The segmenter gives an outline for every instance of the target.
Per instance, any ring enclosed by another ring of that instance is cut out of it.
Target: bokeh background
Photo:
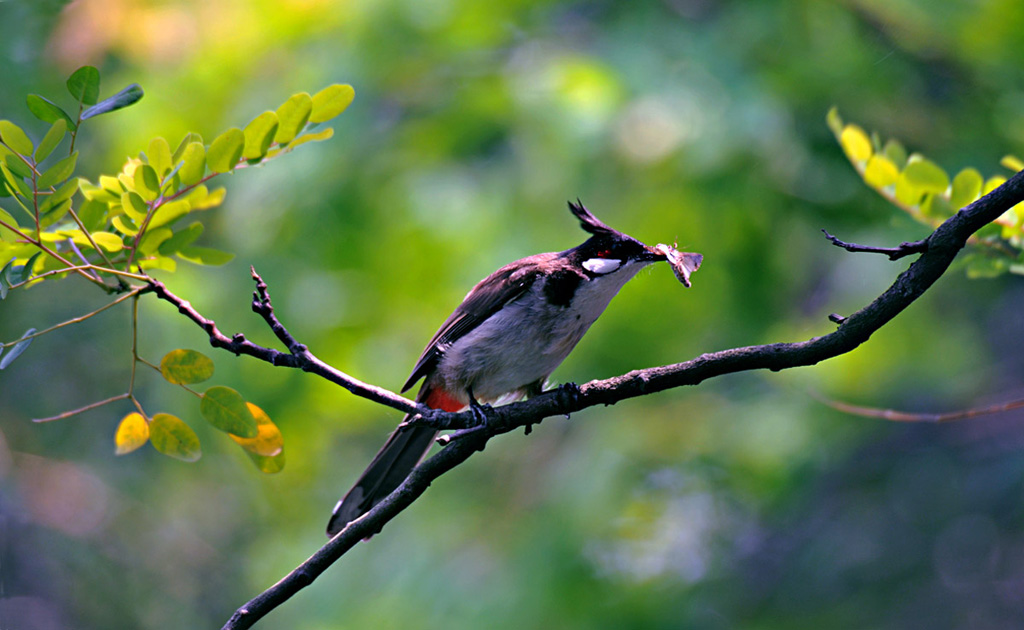
[[[828,312],[850,313],[880,293],[907,263],[847,253],[826,244],[820,227],[853,241],[890,245],[928,233],[859,182],[824,123],[828,109],[925,153],[952,173],[968,165],[994,175],[1004,153],[1024,153],[1024,6],[1017,0],[855,0],[580,2],[436,0],[15,0],[0,3],[0,114],[40,134],[23,103],[29,91],[62,99],[64,77],[85,62],[102,69],[104,96],[137,81],[147,92],[138,106],[91,122],[81,145],[84,177],[112,172],[159,134],[175,144],[190,129],[210,138],[301,92],[344,81],[356,88],[355,104],[336,121],[336,138],[227,178],[228,202],[208,215],[203,244],[233,251],[237,259],[219,269],[182,265],[165,280],[222,328],[270,345],[274,341],[249,308],[248,264],[263,272],[283,322],[321,358],[364,380],[398,389],[435,328],[476,281],[510,259],[573,246],[584,238],[564,205],[578,196],[603,220],[649,243],[674,242],[707,256],[691,290],[682,289],[665,266],[643,273],[627,286],[554,378],[581,382],[740,345],[803,339],[829,331]],[[1024,625],[1024,414],[1014,412],[943,426],[897,424],[836,413],[813,396],[910,411],[945,411],[1012,399],[1024,392],[1024,287],[1019,276],[975,281],[953,270],[918,303],[853,353],[815,367],[779,374],[743,374],[544,422],[528,437],[508,434],[439,482],[414,506],[263,622],[267,628],[1016,628]],[[125,391],[129,368],[128,308],[42,338],[0,376],[0,626],[26,629],[219,627],[236,608],[318,549],[331,507],[367,463],[399,417],[312,377],[214,351],[217,379],[262,406],[283,429],[288,463],[280,475],[261,475],[234,445],[200,420],[193,398],[147,374],[139,392],[149,412],[177,412],[201,434],[205,456],[190,466],[146,449],[115,458],[112,434],[127,404],[40,426],[29,421]],[[0,340],[98,308],[107,298],[74,279],[13,294],[0,305]],[[151,361],[178,347],[208,349],[202,333],[160,302],[143,300],[141,350]]]

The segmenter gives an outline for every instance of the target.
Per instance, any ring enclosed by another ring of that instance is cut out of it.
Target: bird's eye
[[[617,259],[596,258],[592,258],[583,262],[582,266],[587,270],[594,274],[601,275],[613,272],[621,266],[621,261]]]

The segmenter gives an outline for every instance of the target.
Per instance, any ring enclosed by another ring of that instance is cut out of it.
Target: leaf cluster
[[[145,150],[127,160],[117,174],[99,176],[95,182],[76,176],[79,153],[74,148],[83,124],[94,117],[129,107],[141,99],[144,91],[135,83],[104,99],[100,99],[100,72],[93,66],[84,66],[72,73],[65,84],[73,102],[67,110],[46,97],[31,93],[25,102],[31,114],[49,126],[37,143],[16,123],[0,119],[0,202],[0,249],[0,301],[12,290],[76,274],[107,292],[123,294],[100,309],[38,332],[32,327],[17,340],[0,344],[0,370],[9,366],[36,337],[90,317],[129,298],[134,298],[132,378],[126,393],[43,420],[61,419],[118,400],[130,400],[137,410],[123,417],[114,436],[117,454],[129,453],[149,442],[160,452],[189,462],[202,455],[197,434],[184,422],[170,413],[146,414],[134,391],[136,365],[141,364],[159,370],[166,380],[185,388],[200,398],[200,415],[239,444],[263,472],[278,472],[285,465],[281,433],[264,411],[229,387],[214,386],[199,394],[188,386],[208,380],[213,374],[213,362],[199,352],[179,349],[166,354],[158,367],[137,355],[137,300],[144,290],[149,271],[175,272],[178,259],[202,265],[221,265],[233,259],[232,254],[195,244],[205,230],[199,213],[222,204],[226,190],[207,186],[215,177],[272,160],[306,143],[332,138],[333,128],[320,126],[343,112],[354,99],[352,86],[333,84],[313,95],[304,92],[292,95],[276,109],[262,112],[243,128],[229,128],[206,143],[198,133],[188,132],[174,147],[163,137],[152,138]]]
[[[827,122],[848,159],[868,186],[921,223],[934,228],[958,211],[1005,183],[1008,178],[1000,174],[984,177],[976,168],[966,167],[952,177],[940,166],[919,153],[910,153],[897,139],[888,139],[883,143],[877,133],[869,134],[855,123],[845,123],[834,107],[827,115]],[[975,249],[964,259],[968,277],[993,277],[1007,272],[1024,274],[1024,204],[1017,204],[970,240]],[[1000,163],[1014,173],[1024,169],[1024,161],[1012,155],[1006,155]]]

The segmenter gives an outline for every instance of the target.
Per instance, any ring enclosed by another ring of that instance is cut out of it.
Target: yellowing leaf
[[[133,412],[124,417],[119,424],[114,437],[116,455],[123,455],[135,451],[148,441],[150,433],[148,424],[143,416],[137,412]]]
[[[204,418],[214,426],[222,431],[245,438],[255,438],[258,434],[256,421],[241,395],[234,389],[222,386],[215,386],[208,389],[203,395],[200,405],[200,411]]]
[[[307,142],[327,140],[333,137],[334,129],[329,127],[315,133],[307,133],[296,138],[288,145],[287,150],[290,150]]]
[[[113,233],[102,231],[98,231],[89,234],[96,243],[98,245],[108,252],[117,252],[124,248],[122,238]]]
[[[188,462],[197,461],[201,456],[201,450],[198,437],[190,427],[178,418],[172,415],[164,413],[154,415],[149,425],[150,441],[156,450],[168,456]]]
[[[231,171],[237,164],[242,155],[245,142],[245,136],[242,130],[237,128],[231,128],[216,138],[208,149],[206,158],[207,164],[213,173],[226,173]]]
[[[277,109],[276,113],[279,120],[279,125],[274,140],[280,144],[286,144],[292,140],[306,124],[312,111],[312,99],[308,93],[299,93],[292,96]]]
[[[851,160],[862,162],[870,158],[873,152],[871,142],[868,136],[862,128],[854,124],[849,124],[844,127],[839,139],[842,147]]]
[[[217,266],[225,264],[233,260],[234,254],[205,247],[187,246],[180,249],[177,253],[179,257],[192,263],[209,266]]]
[[[322,123],[339,115],[351,104],[354,98],[354,90],[350,84],[335,84],[325,88],[312,97],[312,111],[309,117],[309,123]]]
[[[243,438],[233,435],[229,436],[244,449],[249,452],[266,457],[274,457],[283,451],[283,438],[279,429],[262,409],[254,404],[246,402],[247,406],[256,420],[258,432],[257,436],[253,438]]]
[[[1010,170],[1016,172],[1024,170],[1024,161],[1013,155],[1005,155],[1000,162],[1001,165]]]
[[[883,188],[890,185],[895,184],[899,176],[899,171],[895,164],[888,158],[880,154],[874,154],[869,159],[865,168],[864,179],[867,184],[875,188]]]
[[[160,369],[165,379],[174,384],[193,384],[202,382],[211,378],[214,372],[214,365],[211,359],[197,351],[185,349],[176,349],[166,354],[161,360]]]

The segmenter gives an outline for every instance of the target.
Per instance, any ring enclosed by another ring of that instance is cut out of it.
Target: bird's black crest
[[[569,209],[580,222],[582,229],[589,233],[596,235],[603,234],[618,234],[618,232],[605,224],[591,214],[577,197],[576,203],[568,202]]]

